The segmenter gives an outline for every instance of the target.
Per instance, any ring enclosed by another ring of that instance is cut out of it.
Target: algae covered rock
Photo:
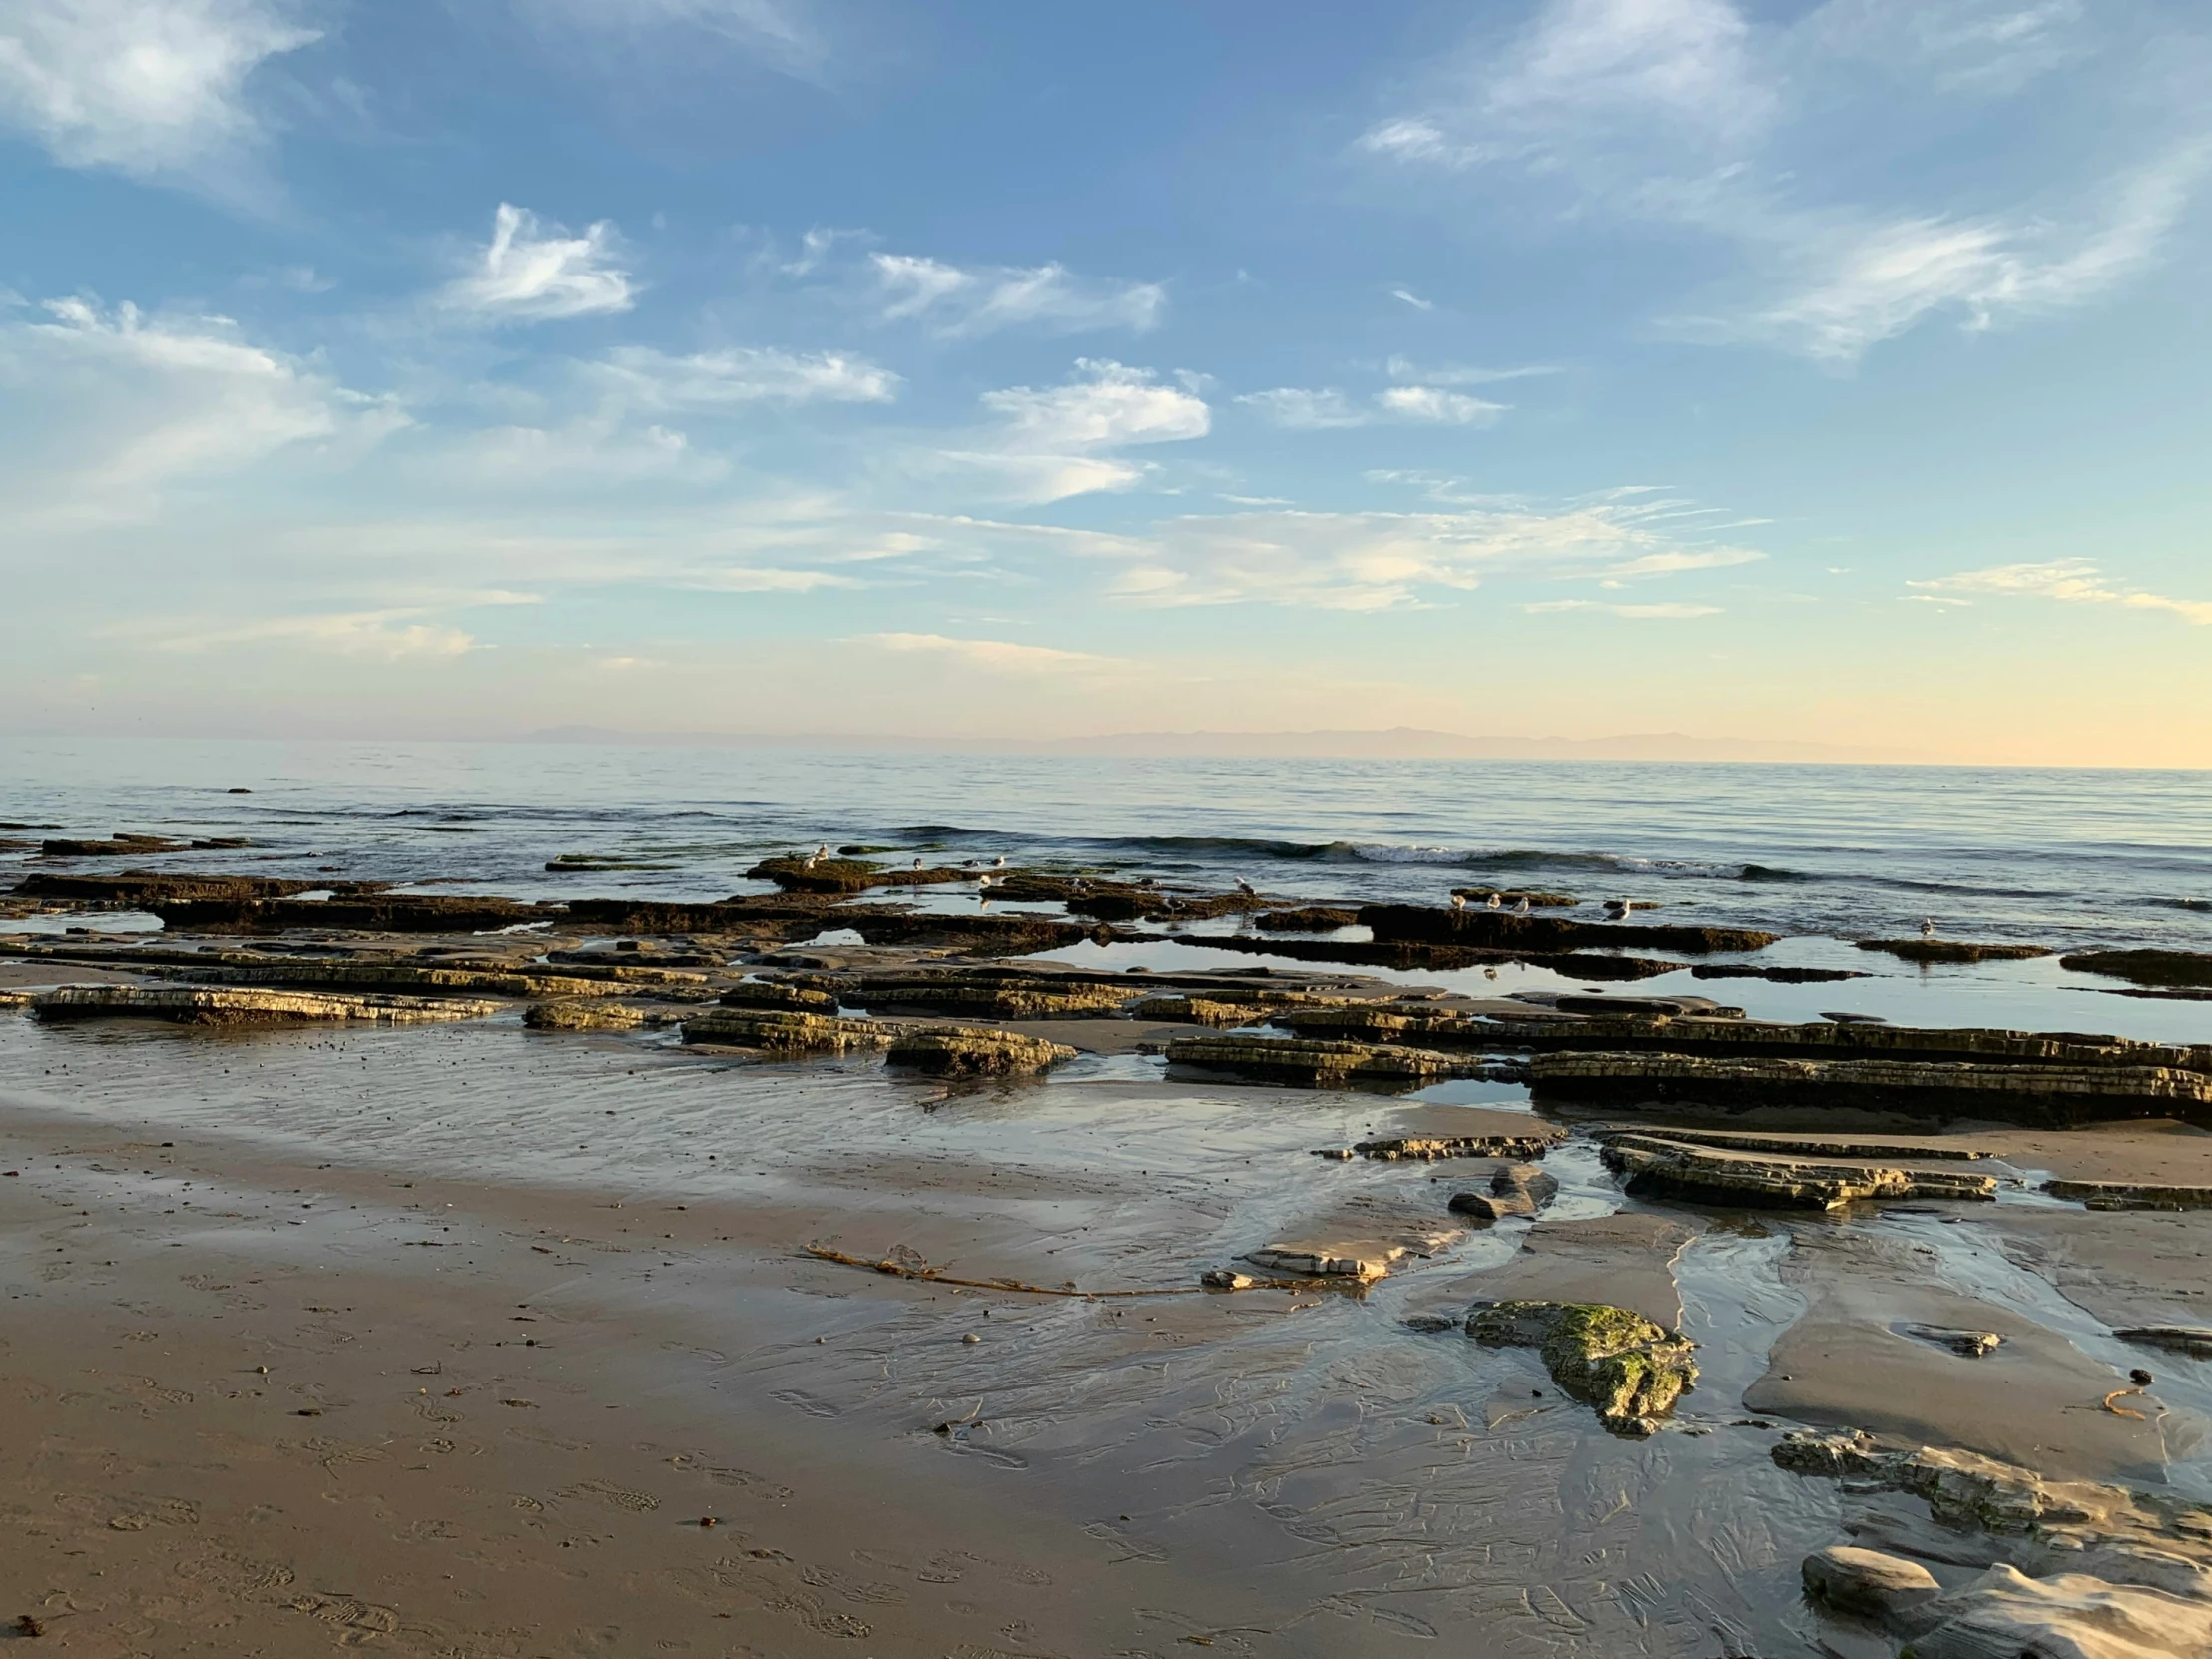
[[[1467,1335],[1488,1346],[1536,1347],[1554,1381],[1570,1395],[1594,1406],[1607,1430],[1632,1437],[1652,1434],[1683,1391],[1694,1386],[1698,1374],[1690,1341],[1631,1311],[1607,1305],[1528,1301],[1506,1301],[1476,1305],[1467,1316]]]
[[[1967,964],[1989,961],[2034,959],[2055,954],[2049,947],[2019,943],[1957,941],[1926,938],[1857,941],[1859,949],[1890,954],[1904,960],[1920,963],[1946,963]]]
[[[1074,1049],[1036,1037],[990,1028],[951,1026],[924,1029],[903,1034],[892,1043],[887,1056],[888,1064],[936,1076],[1021,1075],[1038,1073],[1077,1057]]]

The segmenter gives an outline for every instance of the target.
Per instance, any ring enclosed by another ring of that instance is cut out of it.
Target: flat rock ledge
[[[1846,1545],[1819,1550],[1802,1564],[1804,1587],[1815,1604],[1883,1629],[1919,1659],[2198,1659],[2212,1649],[2212,1509],[2181,1498],[2086,1482],[2051,1482],[2029,1469],[1951,1448],[1886,1449],[1865,1434],[1798,1431],[1774,1446],[1773,1461],[1792,1472],[1842,1478],[1853,1493],[1902,1492],[1925,1500],[1934,1526],[1932,1559],[1982,1565],[1981,1575],[1944,1592],[1924,1566],[1904,1555]]]
[[[1845,1163],[1702,1145],[1653,1134],[1614,1131],[1606,1135],[1602,1158],[1631,1194],[1751,1207],[1831,1210],[1868,1200],[1949,1200],[1994,1201],[1998,1182],[1995,1176],[1953,1171],[1916,1171],[1895,1164]]]
[[[100,986],[65,987],[35,995],[30,1002],[35,1017],[51,1021],[122,1016],[158,1019],[180,1024],[222,1026],[307,1021],[349,1021],[399,1024],[480,1018],[499,1012],[498,1003],[453,997],[420,997],[382,994],[188,986]]]
[[[1928,1117],[1985,1116],[2056,1128],[2118,1118],[2169,1116],[2212,1127],[2212,1074],[2153,1065],[2065,1066],[1857,1059],[1722,1059],[1670,1053],[1567,1052],[1536,1055],[1531,1067],[1535,1099],[1612,1103],[1697,1104],[1725,1108],[1807,1102],[1900,1111]]]
[[[796,975],[789,983],[799,988],[829,991],[842,1001],[871,1010],[907,1009],[944,1015],[1012,1019],[1094,1016],[1117,1013],[1144,989],[1141,985],[1073,979],[1057,983],[1037,978],[995,981],[953,976],[833,976]]]
[[[1638,1438],[1654,1433],[1681,1393],[1693,1387],[1698,1375],[1692,1342],[1631,1311],[1607,1305],[1532,1301],[1501,1301],[1474,1305],[1464,1323],[1468,1336],[1487,1346],[1537,1347],[1552,1378],[1567,1394],[1596,1408],[1603,1426],[1613,1433]]]
[[[1856,941],[1861,950],[1885,953],[1906,961],[1927,964],[1941,964],[2034,959],[2056,954],[2050,947],[2020,943],[1955,941],[1927,938]]]
[[[724,990],[719,999],[723,1006],[737,1008],[794,1010],[835,1016],[839,1005],[836,995],[830,991],[774,980],[745,980]]]
[[[1485,1062],[1465,1056],[1392,1046],[1324,1041],[1208,1036],[1171,1038],[1166,1051],[1170,1067],[1220,1073],[1298,1087],[1325,1088],[1364,1083],[1407,1087],[1443,1078],[1486,1075]]]
[[[2056,1198],[2080,1202],[2091,1210],[2179,1210],[2212,1208],[2212,1187],[2053,1179],[2044,1183],[2042,1190]]]
[[[989,1028],[946,1026],[904,1033],[891,1043],[887,1056],[888,1064],[934,1076],[1009,1076],[1037,1074],[1076,1058],[1075,1049],[1037,1037]]]
[[[883,1049],[892,1042],[895,1032],[872,1021],[785,1010],[717,1009],[682,1022],[681,1033],[685,1044],[713,1044],[781,1053],[843,1053]]]
[[[1432,1161],[1463,1158],[1540,1158],[1566,1138],[1562,1131],[1546,1129],[1526,1134],[1411,1134],[1399,1137],[1383,1137],[1357,1142],[1349,1149],[1316,1149],[1316,1156],[1346,1161],[1355,1157],[1383,1161]]]
[[[2147,1326],[2115,1329],[2114,1336],[2121,1341],[2188,1355],[2193,1358],[2212,1359],[2212,1328],[2180,1326]]]
[[[157,971],[201,983],[292,987],[304,989],[383,989],[473,993],[517,997],[579,997],[617,995],[637,989],[637,982],[609,977],[530,972],[525,969],[432,966],[407,963],[328,961],[291,962],[169,967]],[[705,1000],[710,994],[705,975],[656,969],[650,982],[667,995]]]

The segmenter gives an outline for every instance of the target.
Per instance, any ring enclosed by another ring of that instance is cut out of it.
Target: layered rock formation
[[[1696,1144],[1658,1134],[1615,1132],[1605,1136],[1604,1159],[1630,1193],[1747,1207],[1834,1209],[1865,1200],[1994,1200],[1996,1177],[1950,1171],[1917,1171],[1896,1163],[1849,1163]]]
[[[1926,964],[1967,964],[1985,961],[2023,960],[2048,956],[2054,953],[2049,947],[2019,943],[1952,941],[1923,937],[1917,938],[1858,941],[1857,947],[1862,950],[1886,953],[1904,960]]]
[[[842,1053],[886,1048],[895,1034],[891,1029],[871,1021],[785,1010],[731,1009],[715,1009],[682,1022],[682,1038],[686,1044],[712,1044],[782,1053]]]
[[[1367,905],[1359,911],[1359,922],[1370,927],[1377,942],[1406,942],[1545,952],[1626,947],[1660,948],[1698,954],[1759,950],[1775,942],[1781,935],[1755,930],[1717,927],[1578,922],[1555,917],[1523,916],[1488,909],[1454,910],[1396,904]]]
[[[891,1043],[886,1059],[891,1065],[934,1076],[997,1076],[1034,1075],[1076,1058],[1076,1050],[1038,1037],[987,1028],[947,1026],[903,1033]]]
[[[1795,1102],[1895,1111],[1938,1119],[1972,1115],[2061,1128],[2115,1118],[2170,1116],[2212,1126],[2212,1074],[2152,1065],[2017,1065],[1866,1059],[1723,1059],[1672,1053],[1540,1053],[1531,1064],[1532,1086],[1538,1101],[1713,1107],[1731,1109]]]
[[[1444,1077],[1481,1074],[1482,1064],[1462,1056],[1396,1047],[1353,1043],[1214,1036],[1174,1037],[1167,1046],[1170,1068],[1217,1072],[1264,1081],[1316,1088],[1365,1084],[1397,1087],[1413,1086]]]
[[[32,996],[31,1009],[38,1018],[54,1021],[109,1017],[151,1018],[179,1024],[223,1026],[323,1020],[386,1023],[415,1023],[483,1017],[498,1011],[498,1003],[451,997],[425,997],[215,987],[102,985],[64,987]]]

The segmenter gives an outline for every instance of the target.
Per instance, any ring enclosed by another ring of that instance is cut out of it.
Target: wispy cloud
[[[66,166],[109,168],[140,178],[204,175],[262,139],[265,127],[247,100],[247,83],[259,65],[319,38],[297,21],[299,8],[282,0],[11,0],[0,12],[0,121],[32,136]]]
[[[1030,675],[1073,672],[1091,672],[1119,667],[1121,660],[1092,654],[985,639],[965,639],[925,633],[894,632],[857,636],[857,642],[893,652],[936,655],[968,667],[1002,673]]]
[[[2102,222],[2068,231],[2039,220],[1909,218],[1870,227],[1832,226],[1808,220],[1777,221],[1785,238],[1778,252],[1794,266],[1816,268],[1819,274],[1782,298],[1729,314],[1678,320],[1673,326],[1692,337],[1777,344],[1822,361],[1846,364],[1939,311],[1957,314],[1968,331],[1984,331],[2013,316],[2030,316],[2077,306],[2106,292],[2154,260],[2212,156],[2212,147],[2192,142],[2104,191],[2110,207]]]
[[[2171,612],[2195,626],[2212,626],[2212,601],[2185,600],[2111,585],[2090,560],[2068,560],[2000,566],[1938,578],[1907,582],[1921,596],[1966,604],[1977,598],[2036,598],[2064,603],[2085,604]]]
[[[829,53],[828,44],[795,7],[772,0],[517,0],[518,9],[543,29],[620,31],[634,36],[647,31],[679,29],[727,42],[775,70],[807,80],[819,79]]]
[[[492,239],[472,262],[473,269],[445,288],[440,297],[445,308],[491,322],[534,322],[627,311],[634,305],[635,288],[630,275],[618,265],[612,226],[603,221],[590,225],[580,237],[564,236],[557,227],[542,230],[536,214],[504,202],[496,210]]]
[[[1595,612],[1628,619],[1647,620],[1682,620],[1721,614],[1720,607],[1690,603],[1655,603],[1641,604],[1609,603],[1578,599],[1563,599],[1525,604],[1521,608],[1528,613]]]
[[[1888,106],[1910,89],[1869,84],[1865,63],[1919,79],[1928,127],[1955,155],[1960,90],[2003,93],[2086,51],[2080,0],[1829,0],[1793,25],[1754,24],[1735,0],[1548,0],[1518,38],[1484,37],[1466,70],[1427,109],[1394,115],[1371,128],[1358,147],[1366,154],[1432,175],[1510,162],[1502,174],[1546,196],[1570,192],[1575,220],[1688,228],[1736,246],[1742,265],[1704,306],[1661,323],[1680,338],[1771,346],[1837,366],[1945,313],[1976,329],[2068,309],[2106,294],[2157,258],[2207,164],[2203,111],[2146,85],[2136,90],[2140,161],[2115,175],[2109,161],[2070,169],[2070,190],[2052,178],[2035,201],[2004,212],[1863,202],[1868,173],[1840,166],[1839,120],[1911,126]],[[1917,186],[1956,171],[1933,167],[1912,174]]]
[[[267,618],[249,622],[190,627],[149,639],[155,649],[193,653],[257,646],[291,646],[323,653],[388,661],[414,657],[451,657],[470,651],[477,644],[471,635],[451,626],[414,620],[423,613],[413,608]]]
[[[1142,536],[1091,536],[1069,548],[1122,564],[1108,591],[1129,602],[1153,607],[1253,603],[1378,612],[1425,602],[1438,594],[1470,591],[1493,579],[1512,577],[1624,579],[1646,560],[1683,560],[1677,569],[1747,563],[1763,556],[1752,548],[1689,545],[1664,503],[1603,497],[1555,506],[1513,502],[1449,513],[1323,513],[1263,511],[1169,519]]]
[[[591,370],[602,386],[629,406],[648,409],[714,411],[756,403],[886,402],[895,398],[900,377],[865,358],[838,352],[794,353],[774,348],[742,347],[678,356],[641,346],[617,347]]]
[[[250,341],[233,320],[216,316],[149,316],[128,302],[109,309],[72,297],[46,303],[43,320],[0,323],[0,516],[18,525],[41,513],[89,522],[142,515],[165,486],[229,474],[295,446],[365,448],[407,423],[397,404],[349,391],[324,366]]]
[[[1493,423],[1509,406],[1429,385],[1403,385],[1384,388],[1365,403],[1355,402],[1339,389],[1279,387],[1238,396],[1236,402],[1254,409],[1277,426],[1295,430],[1317,430],[1365,426],[1391,420],[1426,424],[1485,425]]]
[[[946,337],[968,337],[1012,327],[1034,327],[1051,333],[1116,328],[1142,333],[1156,325],[1165,309],[1167,295],[1162,285],[1080,277],[1056,263],[1033,268],[961,268],[924,257],[877,253],[870,255],[883,316],[888,320],[919,319]]]

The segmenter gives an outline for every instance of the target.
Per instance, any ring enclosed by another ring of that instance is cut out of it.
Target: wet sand
[[[1625,1201],[1584,1139],[1545,1160],[1564,1190],[1543,1221],[1469,1228],[1369,1291],[1198,1293],[1197,1272],[1350,1214],[1436,1215],[1478,1164],[1317,1160],[1404,1117],[1405,1103],[1369,1096],[1171,1083],[1120,1040],[1048,1083],[964,1090],[893,1080],[872,1060],[773,1066],[681,1051],[665,1038],[545,1036],[501,1020],[433,1029],[225,1033],[42,1025],[0,1015],[0,1387],[17,1427],[0,1441],[0,1508],[22,1545],[0,1559],[0,1618],[30,1612],[76,1654],[312,1654],[350,1643],[432,1655],[988,1655],[1432,1653],[1439,1638],[1506,1655],[1771,1655],[1814,1652],[1796,1562],[1839,1534],[1835,1488],[1776,1471],[1766,1455],[1784,1425],[1835,1421],[1971,1446],[2089,1476],[2202,1482],[2211,1366],[2150,1353],[2167,1415],[2139,1425],[2096,1409],[2130,1362],[2108,1325],[2204,1313],[2212,1214],[2098,1214],[2031,1196],[1830,1219]],[[1633,1307],[1698,1339],[1705,1380],[1656,1439],[1617,1440],[1554,1388],[1535,1355],[1407,1329],[1404,1315],[1494,1296],[1592,1297]],[[2137,1125],[2069,1135],[1986,1134],[2007,1169],[2139,1180],[2208,1162],[2212,1135]],[[902,1250],[961,1277],[1168,1295],[1089,1300],[907,1281],[805,1257],[810,1242],[868,1258]],[[1901,1321],[1985,1325],[2008,1342],[1973,1361],[1891,1329]]]

